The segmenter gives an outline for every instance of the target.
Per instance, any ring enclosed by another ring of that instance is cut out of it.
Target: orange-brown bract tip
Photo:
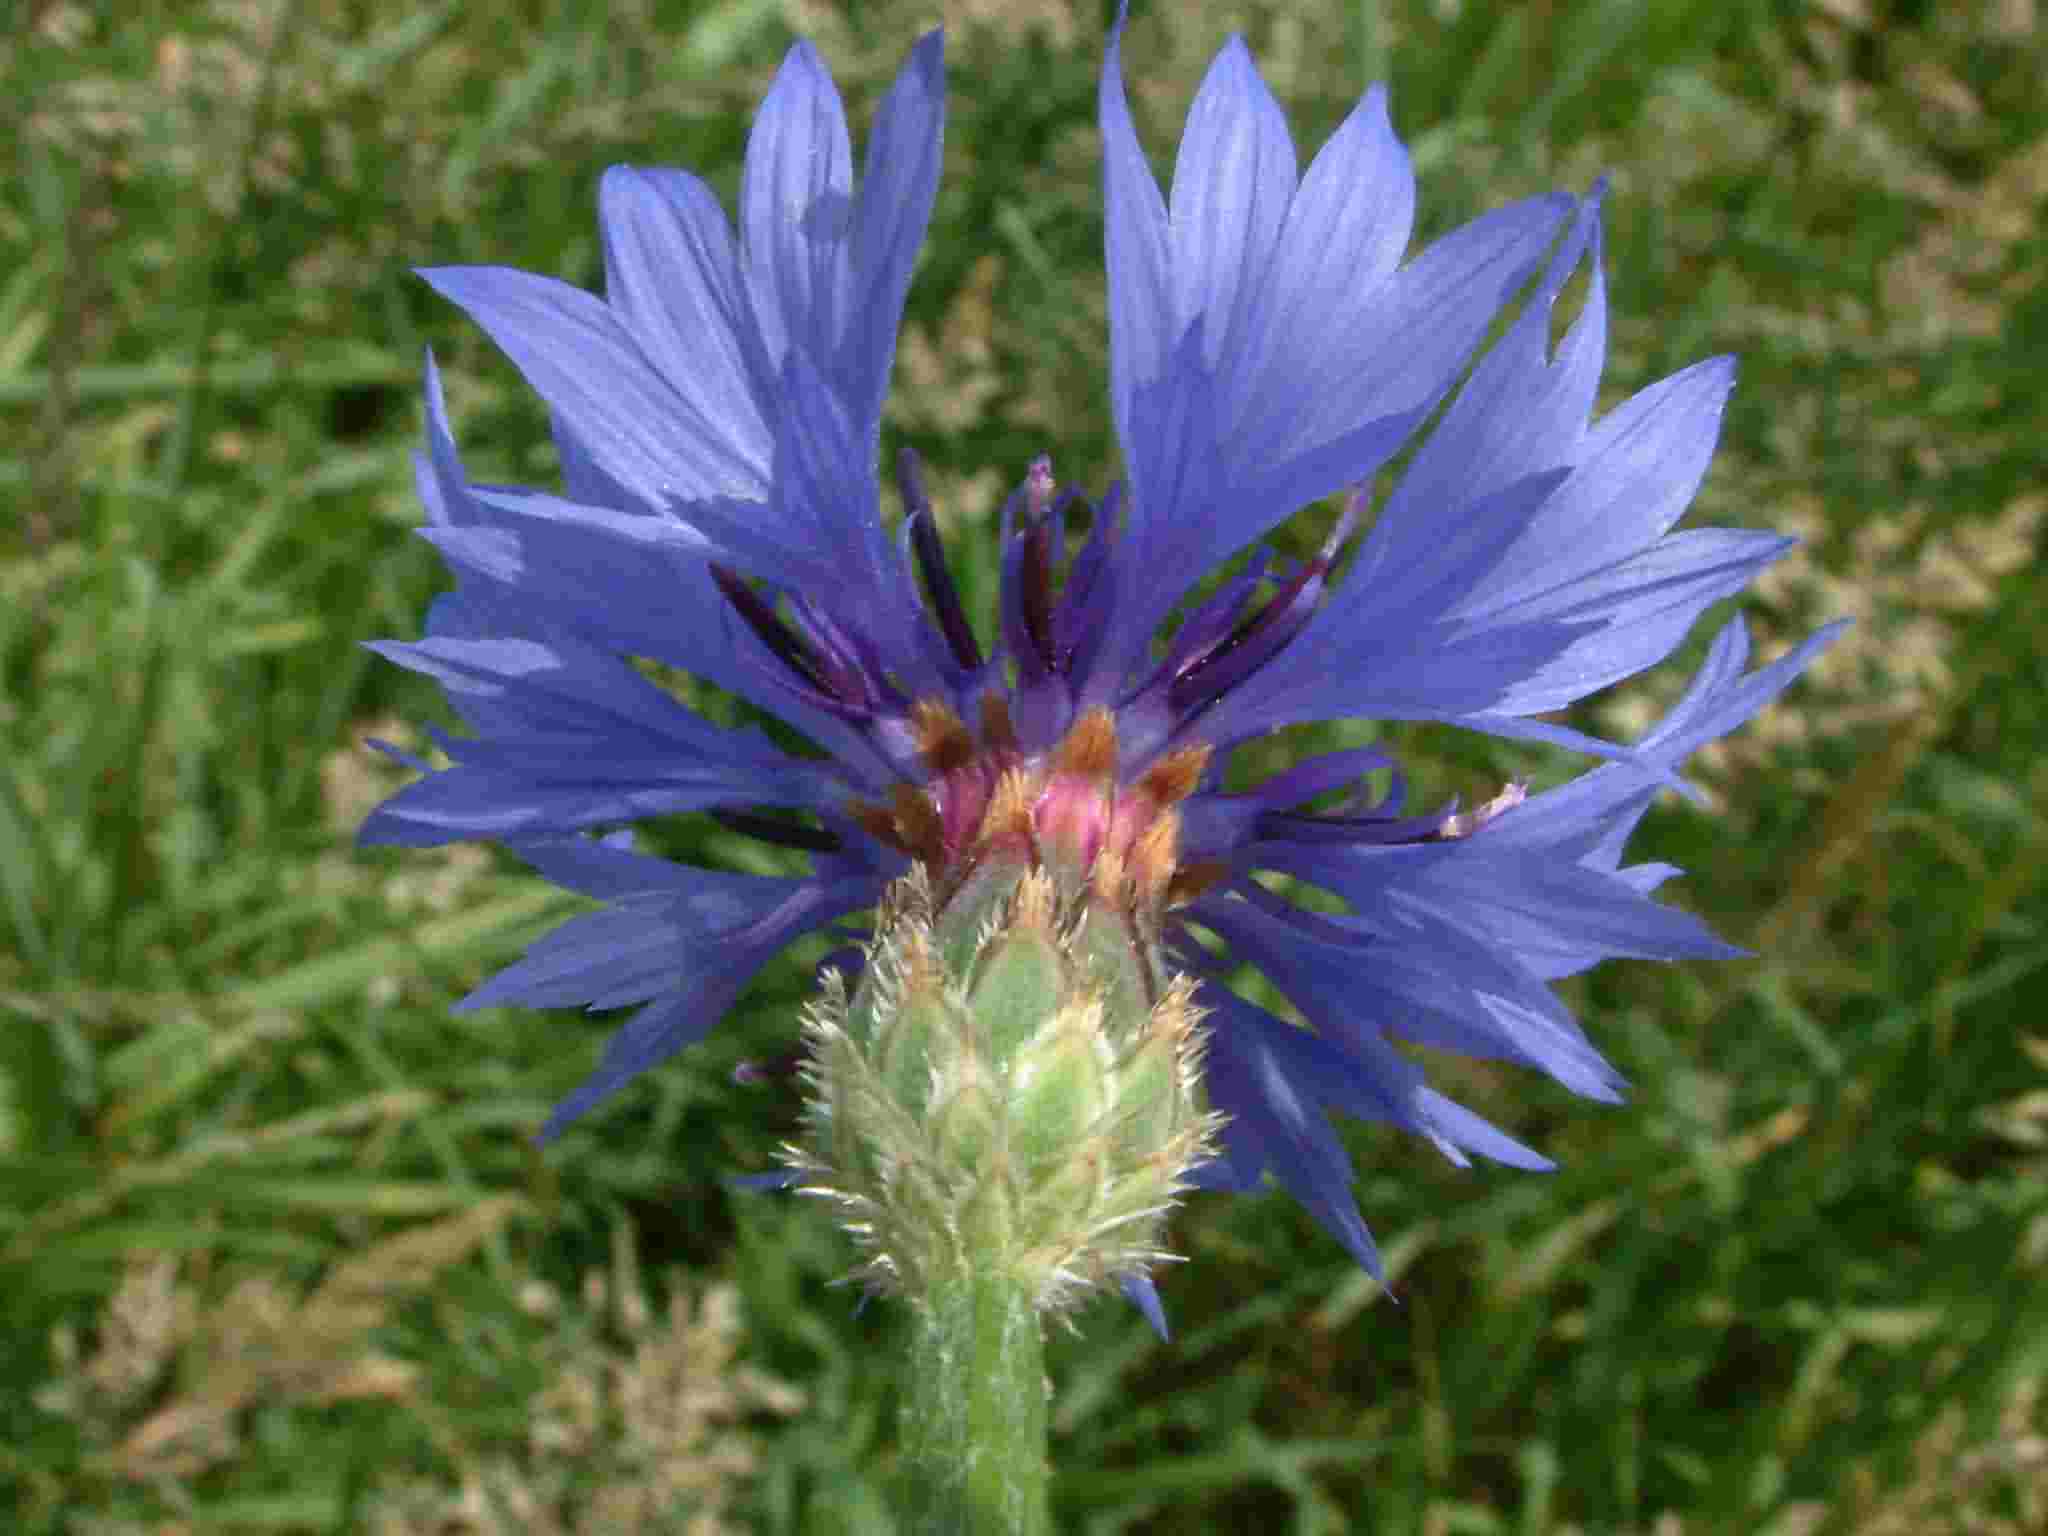
[[[927,930],[907,926],[907,935],[900,950],[901,986],[905,996],[936,993],[944,990],[945,978],[941,959],[931,942]]]
[[[846,812],[852,820],[877,841],[906,854],[913,852],[904,843],[897,830],[896,819],[889,809],[871,802],[855,800],[848,803]]]
[[[951,708],[938,699],[926,698],[918,701],[911,711],[911,725],[916,746],[930,774],[938,778],[966,766],[975,755],[975,743],[965,724]]]
[[[1019,882],[1014,893],[1010,915],[1011,926],[1016,931],[1051,936],[1057,909],[1057,893],[1051,878],[1042,871],[1034,870],[1026,873]]]
[[[1097,708],[1086,713],[1072,726],[1055,751],[1054,764],[1057,773],[1094,781],[1108,780],[1114,775],[1117,757],[1117,742],[1114,718],[1107,709]]]
[[[944,856],[943,825],[938,812],[927,795],[918,787],[905,783],[897,783],[892,790],[890,810],[897,835],[897,846],[913,858],[936,866]]]
[[[1139,908],[1155,916],[1166,906],[1176,872],[1179,823],[1178,813],[1170,810],[1162,813],[1141,832],[1131,851],[1131,875]]]
[[[1153,1009],[1148,1022],[1151,1033],[1177,1044],[1193,1035],[1206,1013],[1196,1002],[1197,991],[1194,978],[1177,973],[1170,980],[1165,994]]]
[[[1112,910],[1121,911],[1128,905],[1130,898],[1125,858],[1113,849],[1104,848],[1098,855],[1090,872],[1090,879],[1095,899]]]
[[[983,819],[977,842],[985,846],[1013,846],[1029,849],[1034,841],[1033,809],[1036,796],[1036,787],[1031,775],[1022,769],[1010,769],[998,781]]]
[[[1178,907],[1194,900],[1228,877],[1230,870],[1227,864],[1216,861],[1204,861],[1178,866],[1174,869],[1167,889],[1165,905],[1170,908]]]
[[[1001,753],[1014,753],[1021,749],[1005,697],[998,693],[991,692],[983,695],[980,701],[981,735],[984,748]]]
[[[936,866],[946,852],[945,828],[929,796],[912,784],[898,784],[889,791],[889,806],[875,805],[870,801],[852,801],[845,810],[867,835],[908,857]]]
[[[1149,767],[1137,781],[1137,790],[1162,806],[1171,806],[1186,798],[1198,787],[1212,750],[1207,744],[1196,744],[1173,751]]]

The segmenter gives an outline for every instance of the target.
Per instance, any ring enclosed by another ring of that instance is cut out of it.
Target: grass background
[[[847,1256],[819,1211],[717,1182],[767,1163],[796,1106],[731,1069],[785,1037],[802,972],[775,972],[716,1036],[539,1155],[526,1137],[595,1058],[601,1021],[448,1005],[568,908],[490,852],[357,855],[351,827],[394,781],[358,743],[442,715],[426,687],[358,650],[362,638],[415,633],[438,576],[409,490],[421,348],[436,346],[475,473],[545,478],[545,421],[508,366],[408,272],[415,263],[498,261],[595,282],[595,180],[615,160],[688,164],[732,189],[751,108],[794,29],[819,38],[861,124],[930,5],[190,0],[119,7],[17,0],[0,74],[14,168],[0,201],[0,1523],[20,1532],[884,1532],[896,1318],[830,1285]],[[1445,1084],[1561,1159],[1557,1176],[1452,1172],[1415,1145],[1355,1129],[1361,1200],[1398,1276],[1396,1307],[1286,1200],[1195,1199],[1177,1220],[1169,1346],[1112,1303],[1054,1345],[1061,1519],[1072,1531],[1898,1533],[2046,1531],[2048,969],[2048,671],[2041,578],[2047,48],[2036,3],[1376,0],[1200,6],[1144,4],[1127,50],[1136,107],[1162,168],[1206,57],[1241,27],[1309,147],[1382,77],[1421,172],[1424,234],[1509,196],[1611,172],[1612,398],[1702,354],[1739,351],[1744,374],[1697,518],[1799,531],[1808,541],[1747,606],[1766,654],[1842,612],[1862,624],[1785,704],[1702,764],[1713,808],[1661,807],[1636,846],[1696,872],[1673,892],[1761,953],[1737,965],[1609,967],[1573,988],[1590,1029],[1638,1086],[1630,1107],[1600,1110],[1514,1074],[1450,1065]],[[986,582],[990,509],[1036,451],[1098,486],[1110,475],[1093,104],[1102,7],[972,0],[952,7],[947,174],[907,321],[887,436],[925,453],[970,582]],[[1431,782],[1482,794],[1531,758],[1411,731],[1400,742]],[[1676,665],[1584,719],[1625,731],[1678,685]]]

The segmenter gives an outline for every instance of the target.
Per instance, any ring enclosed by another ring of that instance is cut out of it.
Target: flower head
[[[984,641],[951,578],[915,459],[895,466],[905,517],[892,538],[881,514],[878,425],[898,320],[939,174],[943,97],[939,35],[920,41],[878,111],[858,183],[835,87],[807,43],[792,48],[753,126],[734,232],[705,184],[680,171],[613,168],[601,187],[605,296],[501,267],[426,273],[495,338],[553,410],[560,492],[471,483],[457,458],[430,358],[420,492],[458,588],[435,604],[424,640],[379,649],[442,683],[470,733],[439,738],[451,763],[396,794],[363,829],[367,842],[501,839],[549,878],[605,904],[561,926],[464,1004],[634,1008],[548,1135],[712,1027],[759,967],[798,936],[867,912],[913,866],[941,905],[991,864],[1042,870],[1134,937],[1137,985],[1155,1000],[1186,975],[1207,1028],[1206,1094],[1227,1120],[1205,1182],[1242,1190],[1272,1173],[1369,1269],[1379,1266],[1328,1111],[1399,1125],[1445,1152],[1543,1169],[1546,1159],[1428,1087],[1407,1045],[1532,1066],[1586,1097],[1615,1100],[1621,1083],[1548,986],[1609,956],[1667,959],[1735,954],[1693,918],[1650,899],[1671,868],[1621,862],[1633,826],[1695,748],[1743,723],[1800,673],[1832,631],[1752,672],[1740,621],[1721,631],[1688,694],[1650,733],[1622,747],[1537,719],[1665,659],[1708,605],[1739,590],[1790,541],[1731,528],[1672,532],[1705,472],[1734,372],[1727,358],[1698,363],[1593,416],[1606,336],[1598,193],[1515,202],[1409,253],[1415,181],[1375,87],[1302,170],[1282,115],[1241,41],[1223,48],[1198,92],[1164,199],[1138,144],[1121,81],[1119,23],[1101,77],[1112,409],[1128,476],[1094,503],[1038,459],[1001,511],[1001,605]],[[1578,748],[1599,765],[1539,795],[1514,785],[1474,809],[1406,807],[1399,763],[1378,748],[1314,756],[1249,787],[1227,788],[1232,753],[1276,728],[1349,717],[1429,722]],[[632,822],[689,811],[810,857],[809,874],[782,878],[684,867],[632,849]],[[797,755],[760,731],[717,727],[651,680],[640,660],[690,673],[782,719],[817,750]],[[1343,501],[1330,536],[1309,559],[1285,560],[1259,542],[1295,511],[1329,496]],[[1231,989],[1237,966],[1256,966],[1301,1017],[1284,1020]],[[1340,899],[1341,914],[1314,913],[1274,893],[1259,874],[1287,875]],[[1585,302],[1554,346],[1551,308],[1581,272]],[[1390,495],[1375,504],[1373,478],[1431,422]],[[1246,550],[1244,564],[1199,598],[1202,580]]]

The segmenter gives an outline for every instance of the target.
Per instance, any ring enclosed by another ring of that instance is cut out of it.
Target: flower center
[[[1197,788],[1209,756],[1208,746],[1194,745],[1165,755],[1127,784],[1118,781],[1116,726],[1109,710],[1088,711],[1049,751],[1031,756],[1022,752],[1002,695],[984,695],[977,735],[941,700],[920,699],[910,716],[927,778],[923,785],[899,784],[887,805],[856,801],[850,813],[870,834],[925,866],[941,898],[991,859],[1047,870],[1071,894],[1083,891],[1155,931],[1165,911],[1196,894],[1194,883],[1178,865],[1179,803]]]

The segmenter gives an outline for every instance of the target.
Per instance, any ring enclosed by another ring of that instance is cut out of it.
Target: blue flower
[[[940,37],[920,41],[878,111],[858,183],[839,97],[813,49],[794,46],[760,110],[747,151],[736,236],[706,185],[681,171],[613,168],[600,188],[605,296],[506,268],[447,268],[425,274],[491,334],[552,408],[561,491],[474,484],[459,462],[430,358],[420,492],[457,589],[434,605],[425,640],[377,649],[441,683],[469,732],[437,738],[450,763],[394,795],[363,828],[368,843],[500,839],[555,883],[599,899],[464,1002],[635,1010],[545,1129],[547,1136],[711,1028],[760,967],[800,935],[860,917],[915,860],[942,879],[972,866],[1006,775],[1032,787],[1036,832],[1134,870],[1133,914],[1199,982],[1209,1019],[1208,1094],[1230,1118],[1209,1183],[1244,1190],[1273,1174],[1369,1269],[1379,1266],[1328,1111],[1399,1125],[1446,1153],[1544,1169],[1547,1160],[1427,1086],[1412,1045],[1531,1066],[1585,1097],[1616,1100],[1622,1085],[1548,985],[1610,957],[1669,959],[1734,955],[1693,917],[1650,899],[1670,867],[1622,863],[1629,832],[1693,750],[1745,722],[1803,671],[1833,631],[1754,671],[1740,620],[1722,630],[1686,697],[1644,738],[1617,746],[1538,718],[1665,659],[1708,605],[1738,591],[1790,541],[1731,528],[1672,532],[1708,466],[1734,367],[1700,362],[1593,416],[1606,339],[1598,196],[1531,198],[1478,218],[1409,256],[1414,177],[1375,87],[1302,171],[1281,112],[1240,41],[1222,49],[1196,97],[1164,199],[1139,147],[1121,83],[1119,23],[1101,77],[1113,412],[1129,477],[1094,506],[1037,460],[1001,512],[1001,602],[985,645],[950,578],[914,458],[897,465],[906,517],[893,538],[880,515],[879,422],[900,312],[939,176],[943,99]],[[1248,789],[1226,788],[1231,753],[1281,727],[1350,717],[1431,722],[1578,748],[1599,765],[1540,795],[1513,785],[1476,809],[1408,810],[1398,763],[1379,749],[1315,756]],[[779,878],[685,867],[632,849],[633,821],[696,812],[810,858],[808,875]],[[815,750],[710,722],[653,681],[644,661],[693,675],[781,719]],[[1344,509],[1314,557],[1290,562],[1259,543],[1295,511],[1333,495]],[[1231,990],[1238,965],[1259,968],[1304,1022],[1281,1019]],[[1342,915],[1312,912],[1272,893],[1265,871],[1340,897]],[[1553,347],[1552,305],[1583,272],[1584,305]],[[1375,510],[1368,486],[1427,427],[1396,487]],[[1203,596],[1197,584],[1248,549],[1248,560]]]

